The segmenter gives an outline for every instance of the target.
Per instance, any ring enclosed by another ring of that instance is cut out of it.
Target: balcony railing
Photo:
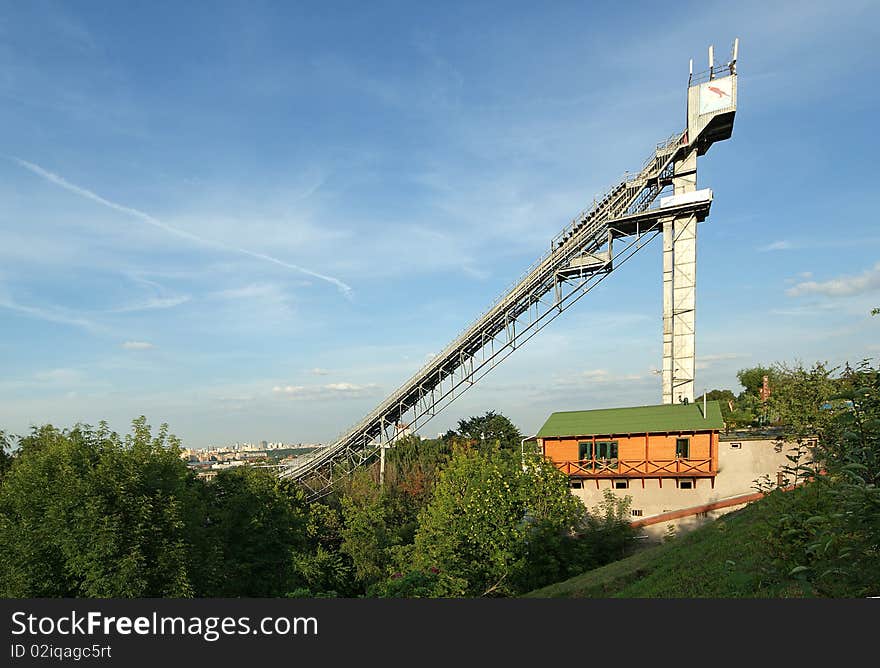
[[[676,458],[674,459],[653,459],[631,460],[597,459],[573,461],[553,462],[556,467],[568,475],[574,477],[648,477],[712,476],[716,474],[710,458],[700,459],[690,459]]]

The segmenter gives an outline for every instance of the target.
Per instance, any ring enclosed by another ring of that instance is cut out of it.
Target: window
[[[592,459],[592,442],[578,442],[578,458],[580,461]]]
[[[678,483],[678,487],[681,489],[692,489],[693,487],[693,481],[691,480],[679,480]]]
[[[614,488],[617,489],[627,489],[629,486],[629,481],[627,480],[615,480],[614,483]]]
[[[570,488],[573,489],[582,489],[583,485],[582,481],[570,481]]]
[[[689,438],[676,438],[676,457],[679,458],[685,459],[689,458]]]
[[[640,509],[632,509],[630,514],[634,517],[641,517],[643,513],[644,512]]]
[[[733,449],[741,449],[742,445],[741,442],[731,442],[729,446]]]
[[[618,455],[618,441],[596,441],[596,459],[617,459]]]

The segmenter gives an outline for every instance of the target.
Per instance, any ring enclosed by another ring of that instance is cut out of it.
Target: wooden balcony
[[[647,460],[606,460],[600,459],[573,461],[553,462],[555,466],[570,477],[585,478],[648,477],[652,478],[675,477],[714,477],[717,473],[713,468],[711,459],[687,459],[678,458],[662,460],[653,459]]]

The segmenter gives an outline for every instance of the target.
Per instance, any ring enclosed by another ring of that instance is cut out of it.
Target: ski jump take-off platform
[[[709,47],[709,70],[695,75],[691,61],[688,90],[687,128],[658,144],[636,175],[628,175],[551,240],[549,248],[490,308],[426,365],[335,443],[319,450],[311,457],[281,470],[279,476],[299,480],[312,501],[330,492],[334,484],[379,456],[383,464],[385,451],[404,430],[415,431],[624,263],[657,236],[663,237],[663,340],[662,403],[694,402],[696,250],[697,224],[707,218],[713,197],[710,189],[697,190],[697,159],[715,142],[731,137],[736,108],[738,39],[734,42],[731,60],[721,67],[715,67],[713,47]],[[659,197],[670,188],[671,195]]]

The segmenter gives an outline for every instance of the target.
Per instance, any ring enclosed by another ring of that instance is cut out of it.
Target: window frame
[[[593,445],[592,441],[578,441],[578,461],[586,461],[592,459]],[[583,456],[586,454],[588,456]]]
[[[689,459],[690,449],[690,437],[677,437],[675,445],[676,449],[676,459]],[[682,449],[682,442],[684,446]],[[682,456],[682,450],[684,454]]]
[[[602,441],[596,441],[595,459],[600,460],[618,460],[619,445],[619,441],[615,440],[604,440]],[[601,454],[605,454],[609,456],[601,456]]]

